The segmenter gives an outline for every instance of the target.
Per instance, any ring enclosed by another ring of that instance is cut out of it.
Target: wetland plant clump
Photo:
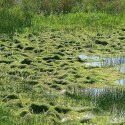
[[[108,87],[110,88],[103,88],[101,89],[95,88],[81,89],[83,90],[77,89],[72,90],[74,91],[68,92],[67,91],[66,95],[73,99],[78,101],[79,100],[83,100],[83,103],[86,99],[86,101],[89,100],[89,102],[96,106],[96,107],[105,111],[110,111],[110,113],[116,113],[125,112],[125,97],[124,99],[125,93],[125,89],[123,88],[118,88],[110,87],[112,88]]]
[[[47,105],[41,105],[33,103],[34,104],[31,104],[30,108],[30,112],[33,113],[38,114],[46,112],[50,109],[49,108]]]
[[[108,1],[100,0],[80,0],[78,1],[72,0],[6,0],[0,0],[0,102],[1,100],[0,109],[0,125],[76,125],[87,124],[85,125],[96,124],[106,125],[115,124],[125,124],[125,94],[124,79],[125,72],[124,68],[125,62],[125,20],[125,5],[125,1],[112,0]],[[122,81],[122,85],[121,82],[114,82],[116,81]]]
[[[20,62],[22,63],[20,64],[25,64],[30,65],[32,61],[31,59],[27,58],[26,58]]]
[[[55,110],[59,113],[64,113],[65,114],[69,112],[70,111],[72,110],[69,108],[57,106],[56,105]]]

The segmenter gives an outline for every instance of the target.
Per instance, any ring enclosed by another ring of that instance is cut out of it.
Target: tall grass
[[[42,114],[39,116],[35,116],[27,115],[27,116],[22,118],[18,116],[13,115],[12,111],[8,108],[4,106],[1,104],[0,105],[0,125],[61,125],[61,123],[55,122],[51,120],[53,120],[52,118],[47,116],[47,114]]]
[[[10,109],[6,108],[2,105],[0,103],[0,124],[3,125],[16,125],[16,122],[18,124],[19,123],[17,119],[14,117],[10,111]]]
[[[116,16],[110,14],[102,13],[84,13],[80,12],[82,13],[71,13],[64,15],[52,15],[45,17],[47,16],[37,16],[39,15],[34,16],[33,20],[32,21],[32,25],[31,30],[41,30],[45,28],[61,29],[65,29],[69,28],[70,29],[74,28],[79,29],[88,29],[92,31],[92,30],[105,29],[111,29],[109,30],[120,27],[125,25],[124,19],[125,21],[125,15],[120,15],[116,17]]]
[[[58,29],[56,30],[65,29],[89,29],[90,31],[104,29],[110,29],[110,30],[115,28],[115,29],[120,27],[125,26],[125,15],[120,15],[117,17],[113,15],[104,13],[71,13],[64,15],[65,14],[58,15],[54,15],[52,14],[48,16],[41,15],[41,16],[38,15],[30,16],[30,18],[26,17],[29,15],[22,17],[23,15],[18,8],[14,8],[16,9],[10,10],[7,12],[5,11],[1,14],[2,18],[0,21],[0,32],[3,33],[8,33],[16,31],[22,31],[28,28],[29,31],[33,31],[38,32],[36,31],[41,31],[48,28],[49,29]]]
[[[78,1],[74,0],[35,0],[37,1],[31,0],[22,0],[22,3],[26,3],[26,6],[25,4],[23,5],[30,9],[31,8],[37,10],[37,12],[43,12],[45,14],[57,13],[61,13],[78,12],[94,12],[92,11],[100,12],[104,12],[112,14],[124,13],[125,9],[125,0],[109,0],[111,1],[105,0],[76,0]],[[32,3],[34,4],[31,4]]]
[[[86,99],[86,103],[88,100],[90,104],[92,104],[98,108],[103,109],[101,110],[107,111],[111,113],[117,113],[115,114],[119,113],[118,114],[122,112],[123,113],[125,113],[125,89],[123,88],[116,88],[112,87],[114,88],[108,88],[98,89],[94,88],[96,89],[89,88],[91,89],[82,89],[84,90],[75,89],[67,93],[67,97],[68,96],[73,99],[78,101],[79,99],[79,101],[83,100],[83,103]]]
[[[110,111],[109,110],[112,112],[113,112],[115,108],[116,112],[117,110],[121,111],[119,110],[124,110],[125,113],[125,97],[124,99],[125,94],[125,90],[122,88],[117,88],[113,89],[106,89],[104,93],[101,94],[96,98],[96,102],[95,102],[97,106],[102,108],[104,110]]]
[[[21,0],[20,2],[9,0],[10,1],[5,0],[1,0],[3,1],[0,1],[0,33],[12,33],[16,31],[22,31],[26,28],[27,28],[32,31],[40,31],[43,29],[48,28],[61,29],[70,28],[68,29],[75,28],[89,28],[89,30],[98,29],[102,28],[109,29],[119,26],[125,25],[125,21],[124,9],[125,1],[117,1],[117,0],[106,2],[102,0],[96,0],[92,1],[90,0],[86,1],[80,0],[76,2],[77,1],[71,0],[64,0],[56,1],[50,0],[52,1],[44,0],[35,0],[37,1],[31,0]],[[101,6],[102,8],[99,7]],[[114,8],[115,10],[112,9]],[[66,13],[68,14],[63,14]]]
[[[23,28],[28,27],[30,26],[31,22],[32,13],[30,12],[25,11],[22,6],[17,4],[12,0],[6,1],[8,0],[3,0],[1,1],[0,2],[0,33],[10,33],[10,34],[16,31],[16,30],[18,31],[22,31]]]

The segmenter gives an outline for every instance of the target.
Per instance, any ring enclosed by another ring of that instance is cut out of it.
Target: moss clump
[[[18,39],[14,39],[14,41],[17,45],[17,43],[21,43],[22,42]]]
[[[57,119],[61,119],[60,114],[53,109],[50,109],[47,113],[47,114],[45,115],[50,116]]]
[[[33,103],[34,104],[31,104],[30,108],[29,108],[31,113],[38,114],[46,112],[49,110],[49,106],[45,105],[41,105]]]
[[[16,48],[21,49],[23,49],[24,48],[23,44],[20,43],[16,45]]]
[[[64,56],[65,54],[62,52],[58,52],[60,51],[56,52],[53,52],[53,54],[60,55],[60,56]]]
[[[33,50],[35,48],[31,46],[27,46],[29,47],[25,47],[24,50]]]
[[[58,106],[56,106],[55,109],[58,113],[64,113],[65,114],[69,112],[70,111],[72,110],[69,108],[62,107]]]
[[[124,36],[121,36],[117,38],[120,40],[124,40],[125,38]]]
[[[57,84],[64,85],[70,84],[69,83],[69,81],[65,80],[54,79],[53,82]]]
[[[44,68],[46,67],[38,69],[41,71],[39,72],[53,72],[55,70],[52,68],[46,68],[48,67]]]
[[[17,95],[13,94],[9,94],[11,95],[4,96],[3,101],[6,101],[15,99],[19,99]]]
[[[62,59],[61,56],[57,55],[50,55],[48,56],[43,58],[43,60],[47,61],[48,60],[61,60]]]
[[[27,65],[26,64],[22,64],[18,66],[18,68],[23,69],[27,67]]]
[[[38,81],[34,80],[29,80],[31,81],[27,81],[25,82],[31,85],[35,85],[39,83]]]
[[[18,115],[22,117],[23,117],[27,115],[28,113],[28,111],[23,111]]]
[[[55,106],[56,105],[55,102],[51,102],[49,103],[51,106]]]
[[[7,60],[0,60],[0,63],[10,64],[14,61]]]
[[[32,60],[28,58],[24,58],[26,59],[22,60],[21,64],[25,64],[30,65],[32,61]]]
[[[49,87],[51,87],[57,90],[61,90],[60,86],[55,84],[54,84]]]
[[[93,84],[98,80],[95,79],[88,79],[83,82],[85,83]]]
[[[80,123],[85,124],[85,123],[90,124],[90,120],[92,119],[87,118],[85,118],[81,120]]]
[[[43,49],[34,49],[34,51],[33,49],[34,53],[40,53],[44,51]]]
[[[100,44],[104,46],[108,45],[108,42],[106,40],[102,40],[99,39],[95,40],[96,45],[97,44]]]

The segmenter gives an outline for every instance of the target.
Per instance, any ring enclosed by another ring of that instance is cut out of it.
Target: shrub
[[[32,14],[24,10],[23,9],[21,5],[16,3],[14,0],[3,0],[1,1],[0,2],[0,33],[12,33],[17,30],[20,31],[18,30],[22,31],[22,27],[23,28],[27,26],[30,26],[31,15]]]
[[[73,0],[42,0],[40,8],[41,12],[42,10],[45,14],[56,13],[66,13],[70,12],[73,7],[74,6],[76,2]]]

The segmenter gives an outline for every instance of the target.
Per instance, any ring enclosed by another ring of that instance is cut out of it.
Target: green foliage
[[[44,29],[44,28],[61,29],[66,29],[77,28],[77,29],[81,28],[85,29],[86,28],[90,30],[91,31],[96,30],[96,31],[104,29],[109,29],[111,30],[115,28],[122,27],[125,25],[124,19],[125,21],[125,15],[120,15],[120,14],[117,16],[109,14],[103,13],[96,13],[98,12],[90,13],[84,13],[80,12],[78,13],[71,13],[63,15],[56,15],[50,14],[52,15],[45,17],[47,16],[37,16],[39,15],[34,16],[33,20],[32,21],[32,28],[31,26],[30,30],[35,31],[40,31]]]
[[[40,9],[45,13],[49,14],[52,13],[66,13],[70,12],[72,8],[76,2],[73,0],[42,0]]]
[[[15,4],[16,6],[16,0],[1,0],[0,3],[0,8],[10,8],[14,6]]]
[[[113,0],[109,1],[103,0],[77,0],[79,1],[71,0],[23,0],[19,1],[15,0],[1,0],[0,3],[0,33],[12,33],[16,31],[21,31],[21,32],[26,28],[33,27],[30,29],[36,30],[40,30],[47,26],[47,27],[52,28],[65,28],[66,26],[70,28],[73,27],[94,27],[98,28],[101,26],[108,27],[110,28],[115,25],[119,25],[124,24],[124,19],[125,1],[123,0],[117,1],[119,0]],[[117,18],[116,14],[119,14]]]
[[[83,123],[86,118],[83,118],[83,116],[88,113],[94,114],[94,116],[99,117],[98,113],[101,113],[101,110],[95,107],[91,101],[92,97],[90,94],[83,93],[84,88],[89,87],[93,88],[95,86],[111,85],[115,83],[113,82],[118,79],[123,77],[123,75],[119,73],[119,71],[113,68],[86,68],[85,64],[76,60],[80,52],[81,53],[90,53],[94,50],[95,55],[114,52],[115,55],[119,53],[124,55],[124,43],[121,39],[117,44],[117,41],[121,36],[124,32],[125,29],[121,29],[109,33],[110,37],[108,37],[103,33],[94,34],[88,33],[83,30],[78,31],[74,30],[62,30],[64,31],[55,30],[39,32],[31,32],[33,33],[26,32],[22,34],[16,33],[15,34],[12,39],[4,37],[0,38],[0,58],[1,56],[0,63],[0,100],[4,106],[0,111],[0,124],[4,125],[62,125],[77,124],[79,125],[82,120]],[[102,106],[104,100],[109,100],[109,98],[105,98],[108,94],[111,94],[110,98],[114,97],[111,92],[106,94],[102,96],[103,98],[97,98],[98,100],[99,108],[104,109]],[[104,46],[95,42],[95,40],[100,38],[108,41],[108,45]],[[118,50],[111,48],[110,45],[112,45],[112,40],[119,47],[123,47]],[[88,41],[95,46],[86,48]],[[41,17],[49,22],[52,17]],[[120,98],[124,105],[124,92]],[[77,88],[76,91],[72,91],[72,88]],[[55,20],[59,18],[60,17],[54,16]],[[110,46],[110,52],[106,50]],[[75,16],[72,20],[75,22]],[[41,20],[40,25],[43,24]],[[116,103],[120,102],[119,99]],[[54,22],[50,22],[51,25]],[[97,120],[95,124],[99,121]]]
[[[23,28],[26,27],[30,26],[31,22],[32,13],[28,11],[25,11],[25,9],[23,9],[23,7],[12,0],[6,1],[8,0],[4,1],[4,0],[0,2],[0,8],[1,6],[0,11],[0,33],[9,33],[11,34],[17,30],[18,31],[22,31]]]
[[[78,1],[72,0],[35,0],[37,1],[32,0],[26,1],[28,0],[23,0],[24,5],[25,7],[30,9],[31,10],[36,10],[36,12],[41,12],[39,13],[43,12],[45,14],[57,13],[61,13],[78,12],[94,12],[92,11],[100,12],[113,13],[111,14],[123,13],[125,10],[125,1],[123,0],[109,0],[111,1],[103,0],[76,0]]]
[[[26,17],[23,17],[23,13],[20,11],[20,7],[12,7],[14,8],[6,9],[4,8],[0,10],[0,32],[5,33],[3,32],[7,33],[5,32],[12,32],[16,30],[14,29],[18,29],[18,28],[23,26],[24,24],[22,23],[26,20],[24,18]]]

